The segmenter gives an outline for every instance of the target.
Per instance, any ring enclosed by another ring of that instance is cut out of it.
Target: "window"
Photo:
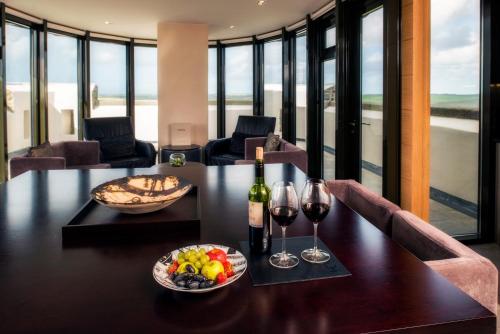
[[[135,135],[137,139],[155,143],[158,143],[158,111],[157,88],[157,47],[147,47],[135,46],[134,51],[135,107],[134,109],[135,113],[134,117],[135,123]]]
[[[324,131],[323,154],[323,165],[324,163],[323,174],[325,179],[335,179],[335,152],[336,118],[336,99],[335,95],[336,91],[336,59],[331,59],[323,62],[323,109]]]
[[[7,149],[9,158],[16,154],[20,151],[32,145],[32,115],[33,111],[32,104],[32,86],[31,82],[32,66],[32,33],[30,28],[12,23],[6,23],[6,77],[7,81],[6,86],[7,90],[6,95],[7,105],[6,118],[7,122],[6,126],[7,130]]]
[[[217,138],[217,48],[209,48],[208,51],[208,138],[209,140]]]
[[[478,229],[478,187],[479,171],[480,67],[480,0],[461,1],[451,0],[431,0],[431,81],[430,156],[430,222],[451,235],[475,234]]]
[[[296,120],[296,144],[303,149],[306,150],[307,128],[307,46],[306,32],[299,32],[296,38],[295,49],[295,54],[296,62],[295,66],[296,76]]]
[[[383,15],[383,8],[381,7],[362,16],[361,35],[361,137],[361,180],[364,185],[381,195],[382,193],[383,149],[383,51],[384,44],[383,25],[384,20]]]
[[[277,40],[264,43],[264,116],[276,117],[276,133],[281,135],[282,131],[282,120],[281,116],[282,106],[282,44],[281,40]]]
[[[127,112],[126,108],[127,84],[126,75],[127,71],[126,58],[126,46],[121,44],[90,41],[90,82],[91,106],[90,117],[105,117],[126,116]]]
[[[328,47],[332,47],[336,45],[336,27],[331,27],[326,30],[325,37],[325,45],[328,49]]]
[[[253,49],[252,45],[245,45],[243,46],[234,46],[225,48],[225,88],[226,96],[225,133],[227,137],[231,136],[235,129],[239,115],[253,115]]]
[[[78,103],[78,40],[75,38],[52,33],[48,33],[47,49],[48,59],[47,69],[48,87],[48,140],[53,142],[78,139],[78,112],[79,108]]]

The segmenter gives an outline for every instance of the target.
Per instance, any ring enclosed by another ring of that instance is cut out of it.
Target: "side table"
[[[160,163],[165,163],[169,161],[169,158],[172,153],[182,153],[185,155],[186,161],[202,162],[202,157],[201,153],[202,151],[200,145],[193,144],[191,145],[180,146],[166,145],[161,147],[159,153],[159,157]]]

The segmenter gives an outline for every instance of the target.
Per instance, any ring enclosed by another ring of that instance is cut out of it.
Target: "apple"
[[[218,274],[220,273],[224,273],[224,267],[222,263],[220,261],[216,260],[212,260],[208,262],[202,267],[201,274],[210,280],[215,280]]]
[[[221,263],[225,263],[227,261],[227,257],[226,253],[223,250],[215,248],[206,253],[207,256],[209,256],[210,260],[217,260],[221,262]]]

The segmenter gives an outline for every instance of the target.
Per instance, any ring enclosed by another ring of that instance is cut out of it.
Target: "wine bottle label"
[[[257,202],[249,201],[249,206],[248,204],[249,212],[249,225],[253,227],[259,228],[263,228],[263,203],[261,202]]]

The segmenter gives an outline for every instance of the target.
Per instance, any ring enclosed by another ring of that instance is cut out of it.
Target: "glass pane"
[[[7,22],[6,27],[6,67],[7,93],[6,97],[7,101],[7,141],[9,158],[18,151],[32,145],[32,119],[31,92],[31,33],[29,28],[24,27]]]
[[[235,130],[237,121],[239,115],[253,115],[253,49],[252,45],[243,45],[245,46],[227,47],[225,51],[225,82],[226,100],[225,129],[226,137],[230,137]]]
[[[446,232],[453,235],[477,233],[477,223],[478,215],[479,136],[480,52],[480,1],[431,0],[431,89],[430,176],[430,222]]]
[[[91,117],[105,117],[126,116],[126,46],[121,44],[90,41],[90,75],[91,107]]]
[[[326,39],[325,46],[328,48],[336,45],[336,29],[335,27],[331,27],[326,30],[325,39]]]
[[[300,34],[296,38],[296,47],[295,51],[296,61],[296,134],[296,144],[303,149],[306,150],[307,129],[307,56],[307,50],[306,46],[307,44],[305,32]]]
[[[135,86],[135,135],[138,139],[154,143],[158,143],[158,111],[157,88],[157,47],[134,47],[134,64]]]
[[[78,139],[78,42],[76,38],[50,33],[48,35],[48,49],[47,47],[48,61],[48,131],[49,141],[54,142]]]
[[[335,95],[336,91],[336,59],[324,61],[323,66],[324,79],[323,86],[324,102],[323,100],[324,120],[324,141],[323,152],[324,166],[323,171],[325,179],[335,179],[335,146],[336,112],[336,99]]]
[[[382,194],[383,148],[383,7],[362,16],[361,57],[362,106],[361,135],[362,140],[361,147],[361,179],[363,184],[378,194]]]
[[[282,132],[282,123],[281,119],[282,101],[282,43],[280,39],[279,41],[272,41],[264,44],[264,116],[276,117],[276,126],[275,133],[281,136]]]
[[[209,48],[208,51],[208,140],[217,138],[217,48]]]

